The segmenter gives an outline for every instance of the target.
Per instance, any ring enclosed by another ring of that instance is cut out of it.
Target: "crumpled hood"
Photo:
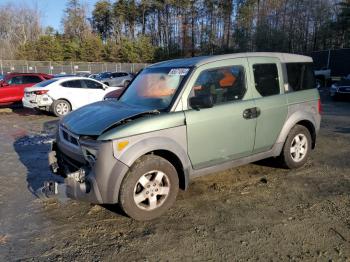
[[[72,112],[67,115],[61,120],[61,124],[66,128],[75,134],[80,135],[84,135],[99,136],[106,130],[117,123],[144,113],[153,112],[149,108],[141,107],[130,106],[121,102],[117,101],[101,101],[80,108]]]

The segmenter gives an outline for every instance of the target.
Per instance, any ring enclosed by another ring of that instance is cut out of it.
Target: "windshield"
[[[58,80],[58,79],[53,78],[53,79],[48,80],[40,82],[33,86],[36,87],[45,87]]]
[[[111,76],[111,72],[103,72],[105,73],[101,73],[99,76],[99,78],[103,79],[104,78],[109,78]]]
[[[144,69],[135,79],[130,85],[120,99],[120,101],[131,105],[141,106],[145,106],[154,109],[161,110],[167,108],[170,104],[174,96],[176,91],[179,87],[183,79],[189,72],[189,68],[150,68],[148,69]]]

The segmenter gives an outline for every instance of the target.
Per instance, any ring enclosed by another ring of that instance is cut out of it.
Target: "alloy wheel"
[[[60,115],[67,115],[65,114],[69,113],[69,105],[68,107],[67,103],[61,102],[57,104],[56,107],[56,112]]]
[[[141,209],[149,211],[153,210],[159,207],[164,203],[168,196],[170,192],[170,181],[167,175],[161,171],[155,170],[146,173],[140,177],[135,186],[134,191],[134,201],[137,206]]]
[[[291,144],[290,151],[291,156],[293,160],[293,161],[298,162],[302,161],[305,157],[307,153],[308,148],[308,144],[307,137],[303,134],[297,134],[293,139]]]

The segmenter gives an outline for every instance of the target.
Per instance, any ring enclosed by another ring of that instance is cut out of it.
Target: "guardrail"
[[[63,73],[70,74],[74,74],[78,72],[82,72],[97,73],[108,71],[114,72],[118,72],[123,71],[135,73],[147,66],[149,64],[143,63],[121,63],[99,62],[82,62],[60,61],[38,61],[16,60],[0,60],[0,73],[3,74],[14,72],[25,73],[37,73],[58,74]]]

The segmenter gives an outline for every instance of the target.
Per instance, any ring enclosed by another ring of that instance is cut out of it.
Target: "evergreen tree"
[[[80,48],[79,47],[80,53],[79,60],[84,61],[92,62],[95,61],[100,61],[102,56],[103,50],[103,44],[100,37],[96,36],[97,35],[90,34],[90,35],[84,38],[81,43]]]
[[[101,0],[96,3],[93,11],[92,14],[93,27],[96,32],[100,35],[104,42],[111,36],[112,26],[112,7],[111,3],[107,0]]]

